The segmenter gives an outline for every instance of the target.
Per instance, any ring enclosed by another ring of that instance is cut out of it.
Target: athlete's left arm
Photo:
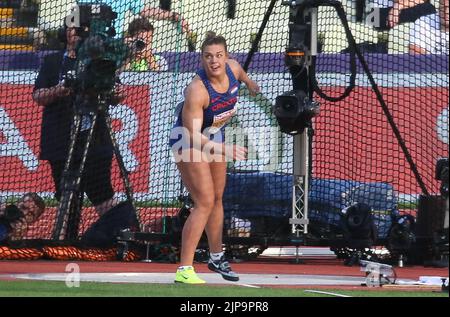
[[[238,62],[232,59],[229,59],[228,62],[232,70],[236,77],[236,79],[240,81],[245,83],[249,91],[251,96],[256,96],[257,93],[260,92],[260,88],[256,82],[250,79],[245,71]]]

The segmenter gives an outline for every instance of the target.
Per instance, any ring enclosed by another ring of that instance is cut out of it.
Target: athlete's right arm
[[[201,128],[203,123],[203,110],[207,105],[209,101],[209,96],[206,89],[199,79],[194,78],[194,80],[189,84],[184,93],[185,97],[184,105],[182,111],[182,117],[183,127],[187,129],[189,133],[189,137],[193,148],[202,149],[203,147],[209,140],[206,136],[202,134]]]

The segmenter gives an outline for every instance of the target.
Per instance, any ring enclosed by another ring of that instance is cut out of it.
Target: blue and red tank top
[[[235,105],[236,105],[240,82],[235,77],[229,65],[226,63],[226,73],[229,79],[229,85],[228,90],[224,93],[218,93],[212,86],[208,78],[204,69],[200,69],[197,73],[206,88],[208,92],[210,101],[208,107],[203,110],[203,122],[201,130],[203,134],[213,135],[220,132],[222,141],[223,143],[224,130],[225,126],[236,112]],[[183,102],[177,110],[177,119],[173,129],[177,127],[182,127],[182,108],[184,104]],[[170,142],[170,146],[181,139],[183,135],[179,135],[175,138],[171,134]]]

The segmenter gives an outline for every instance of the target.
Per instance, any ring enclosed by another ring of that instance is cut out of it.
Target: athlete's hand
[[[255,97],[257,93],[261,92],[260,91],[260,88],[257,83],[252,80],[251,80],[246,84],[251,96]]]

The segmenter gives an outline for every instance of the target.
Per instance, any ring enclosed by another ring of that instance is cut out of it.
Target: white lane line
[[[254,285],[248,284],[239,283],[236,285],[240,286],[254,288],[260,288],[262,287]]]
[[[323,294],[339,297],[351,297],[351,296],[335,293],[322,291],[314,290],[305,290],[305,292],[314,293]]]

